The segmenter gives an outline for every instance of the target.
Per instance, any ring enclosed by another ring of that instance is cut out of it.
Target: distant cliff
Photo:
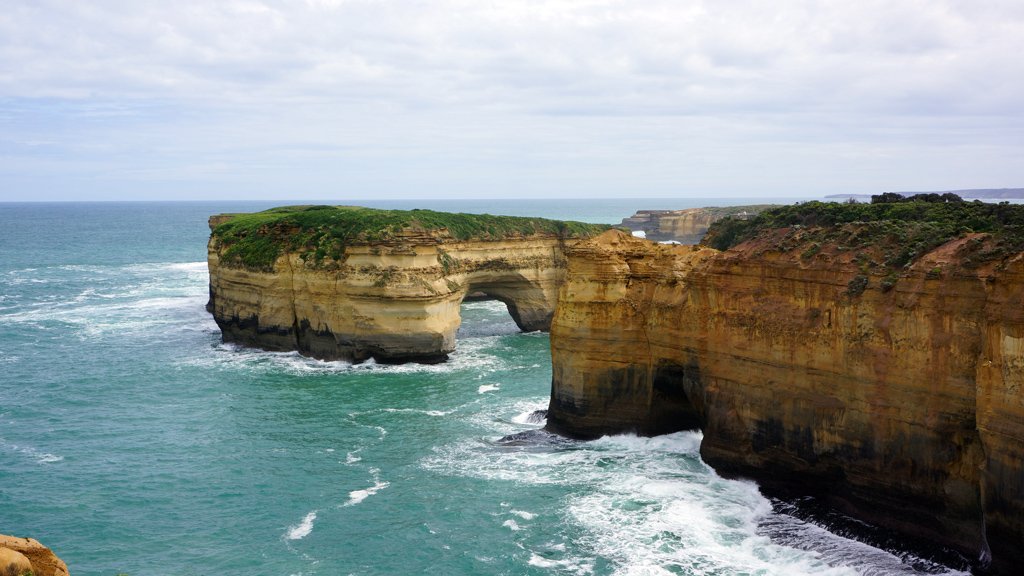
[[[911,196],[921,194],[947,194],[952,193],[964,198],[976,199],[1024,199],[1024,188],[1004,188],[1000,189],[968,189],[948,191],[932,192],[897,192],[904,196]]]
[[[529,218],[443,213],[426,210],[394,211],[347,207],[315,206],[279,208],[255,214],[219,215],[210,218],[212,232],[209,243],[210,299],[208,306],[227,341],[272,350],[294,350],[317,358],[361,362],[372,357],[383,362],[442,362],[454,348],[461,300],[470,292],[482,292],[505,303],[518,326],[524,330],[548,330],[565,270],[564,249],[584,238],[605,231],[609,226]]]
[[[1024,207],[954,203],[933,206],[917,203],[868,206],[810,203],[767,212],[751,222],[726,221],[709,233],[708,243],[722,248],[658,245],[614,230],[567,250],[569,268],[551,331],[553,378],[548,428],[563,434],[585,438],[625,431],[653,434],[696,428],[704,430],[701,457],[723,474],[753,478],[764,486],[793,493],[816,494],[846,514],[962,551],[966,556],[1003,574],[1015,574],[1024,561],[1024,227]]]
[[[939,195],[948,194],[954,194],[961,198],[997,200],[998,199],[1024,199],[1024,188],[1003,188],[1001,189],[966,189],[949,191],[927,192],[890,192],[884,194],[897,194],[901,196],[907,197],[924,194],[935,194]],[[853,198],[864,199],[873,197],[869,194],[833,194],[831,195],[826,195],[825,198]]]
[[[643,231],[647,239],[659,242],[677,242],[681,244],[696,244],[700,242],[712,223],[726,216],[736,216],[742,218],[752,217],[776,205],[753,205],[749,206],[697,208],[682,210],[639,210],[631,217],[623,219],[621,226],[637,231]]]

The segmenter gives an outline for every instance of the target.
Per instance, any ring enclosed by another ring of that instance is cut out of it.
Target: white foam
[[[528,564],[540,568],[555,568],[564,571],[580,575],[593,573],[594,561],[590,559],[569,558],[558,560],[543,557],[532,551]]]
[[[500,357],[487,351],[494,343],[494,339],[480,338],[476,339],[458,340],[457,347],[446,362],[438,364],[379,364],[371,359],[358,365],[343,361],[324,361],[306,357],[294,352],[270,352],[227,343],[214,347],[209,355],[186,359],[184,363],[191,366],[211,367],[225,364],[244,367],[258,373],[271,373],[282,372],[299,375],[363,372],[393,374],[451,374],[477,370],[483,367],[494,366],[496,370],[508,370],[507,362]],[[203,310],[203,321],[216,331],[212,317]],[[424,411],[433,415],[443,415],[438,412]]]
[[[538,418],[533,415],[539,411],[546,409],[548,404],[547,399],[542,402],[519,403],[516,407],[521,409],[515,416],[511,418],[511,422],[523,426],[537,426],[543,424],[547,418]]]
[[[510,528],[513,531],[517,531],[521,530],[521,529],[515,520],[510,519],[503,522],[502,526]]]
[[[447,411],[415,409],[407,408],[400,409],[396,408],[385,408],[381,411],[392,413],[414,413],[432,416],[445,416],[454,413],[457,409]]]
[[[492,385],[488,384],[483,385],[479,386],[478,391],[479,394],[483,394],[486,392],[492,391],[499,390],[499,384]]]
[[[64,460],[64,456],[58,456],[48,453],[41,454],[32,454],[40,463],[49,463],[58,462]]]
[[[349,501],[342,506],[353,506],[359,504],[367,498],[388,487],[391,483],[376,480],[374,486],[364,489],[351,491],[349,494]]]
[[[550,568],[562,566],[566,563],[563,562],[550,560],[545,558],[543,558],[536,554],[532,554],[530,559],[528,563],[532,566],[540,567],[545,568]]]
[[[204,261],[195,261],[197,262],[178,263],[167,265],[168,268],[174,270],[181,270],[197,272],[208,272],[208,262]]]
[[[301,522],[297,525],[290,527],[286,533],[285,537],[290,540],[296,540],[301,539],[311,533],[313,527],[313,523],[317,516],[317,512],[313,511],[306,515]]]
[[[679,573],[708,574],[758,573],[767,576],[851,576],[855,574],[912,574],[911,568],[901,572],[899,558],[861,560],[856,559],[889,554],[858,543],[845,544],[839,537],[813,539],[814,547],[791,546],[760,533],[760,522],[775,513],[753,482],[724,480],[699,459],[700,432],[685,432],[651,438],[626,435],[609,437],[565,448],[554,446],[510,450],[467,440],[434,449],[435,454],[420,461],[423,467],[448,474],[516,484],[565,486],[569,494],[563,508],[567,523],[580,532],[579,540],[596,557],[611,561],[610,573],[618,575],[645,575]],[[573,553],[547,546],[531,552],[530,565],[584,574],[594,566],[569,556]],[[518,521],[535,519],[537,512],[509,509],[504,526],[525,529]],[[480,413],[480,422],[494,429],[507,405]]]
[[[9,449],[22,454],[37,461],[39,464],[48,464],[63,461],[64,457],[40,451],[32,447],[21,446],[10,443],[0,437],[0,447]]]

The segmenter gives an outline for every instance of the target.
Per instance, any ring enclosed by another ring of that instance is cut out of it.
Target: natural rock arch
[[[580,239],[546,231],[495,239],[454,241],[428,234],[408,235],[389,240],[347,246],[337,262],[311,263],[302,251],[284,250],[269,269],[256,269],[226,262],[224,247],[215,233],[209,243],[210,299],[207,307],[219,325],[225,341],[277,351],[293,350],[320,359],[360,362],[373,358],[380,362],[441,362],[455,349],[455,336],[461,323],[460,306],[467,294],[480,291],[506,304],[513,321],[524,331],[549,330],[566,267],[564,250]]]

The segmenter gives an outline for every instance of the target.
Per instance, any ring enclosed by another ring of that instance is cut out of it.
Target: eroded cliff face
[[[548,329],[565,272],[564,248],[578,240],[547,232],[485,240],[459,241],[447,233],[413,228],[396,233],[387,240],[349,244],[335,258],[312,259],[309,250],[283,249],[269,269],[254,268],[223,260],[226,248],[215,233],[207,246],[210,275],[210,310],[222,331],[224,340],[270,350],[292,350],[321,359],[361,362],[372,357],[383,362],[441,362],[454,350],[461,301],[469,292],[482,292],[505,303],[518,326],[526,331]],[[211,229],[224,221],[213,217]],[[286,236],[294,231],[282,230],[277,233]]]
[[[638,231],[643,231],[646,239],[658,242],[677,242],[681,244],[693,245],[700,243],[712,223],[726,216],[737,215],[744,218],[758,214],[773,205],[751,205],[753,206],[696,208],[681,210],[639,210],[632,217],[623,219],[621,226]]]
[[[696,208],[684,210],[640,210],[633,216],[623,220],[622,225],[634,230],[643,230],[647,239],[658,242],[673,241],[683,244],[698,244],[703,237],[711,224],[723,216],[704,208]]]
[[[849,515],[957,549],[973,560],[991,555],[996,569],[1008,574],[1024,560],[1024,358],[1024,261],[1019,253],[965,268],[962,256],[968,244],[985,242],[980,235],[965,236],[942,246],[897,272],[872,270],[851,251],[802,248],[799,231],[784,229],[724,252],[701,247],[657,245],[613,230],[568,250],[569,268],[551,331],[553,376],[549,429],[580,438],[627,431],[649,434],[703,428],[702,458],[723,474],[753,478],[771,489],[817,494]]]

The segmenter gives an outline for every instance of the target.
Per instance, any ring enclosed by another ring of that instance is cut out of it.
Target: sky
[[[950,0],[548,0],[293,0],[4,0],[0,18],[0,201],[81,200],[389,199],[394,198],[781,197],[911,190],[1024,187],[1024,3],[1019,0],[954,1]]]

